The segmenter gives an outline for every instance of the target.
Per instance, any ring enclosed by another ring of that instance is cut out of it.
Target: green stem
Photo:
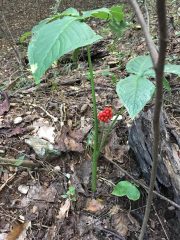
[[[95,89],[94,79],[92,63],[91,59],[90,48],[88,45],[87,49],[88,59],[89,71],[90,75],[91,89],[92,93],[93,109],[94,128],[94,146],[93,151],[92,168],[92,191],[95,192],[96,192],[97,182],[97,169],[98,153],[98,127],[97,110],[96,102]]]

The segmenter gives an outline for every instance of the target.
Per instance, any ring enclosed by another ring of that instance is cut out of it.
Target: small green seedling
[[[71,185],[66,193],[67,194],[62,195],[62,197],[70,200],[71,201],[76,201],[76,191],[75,187]]]
[[[135,201],[139,199],[140,197],[140,192],[136,186],[128,181],[120,181],[120,182],[116,184],[113,190],[112,195],[114,195],[120,197],[127,196],[127,198],[133,201]]]

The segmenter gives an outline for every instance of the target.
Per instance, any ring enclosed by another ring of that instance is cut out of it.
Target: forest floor
[[[19,38],[25,32],[29,31],[40,20],[50,15],[54,9],[51,1],[34,1],[20,0],[12,1],[8,0],[4,2],[1,23],[2,29],[7,32],[7,24],[13,37],[14,44],[20,53],[23,65],[23,71],[19,67],[15,53],[12,47],[12,38],[0,31],[0,88],[1,92],[0,105],[0,240],[26,239],[69,240],[124,239],[134,240],[138,237],[143,218],[147,195],[146,191],[140,187],[141,199],[135,202],[129,200],[125,197],[119,198],[111,195],[114,184],[121,180],[132,180],[111,162],[113,161],[138,181],[146,182],[142,175],[134,155],[129,151],[128,140],[128,134],[132,121],[126,112],[122,113],[122,118],[118,121],[102,154],[98,164],[98,183],[96,197],[92,199],[91,184],[91,148],[90,144],[92,133],[92,107],[90,83],[88,79],[88,68],[86,51],[81,52],[78,62],[78,68],[74,68],[69,55],[54,65],[44,76],[40,85],[35,85],[28,65],[27,52],[28,42],[20,43]],[[104,40],[92,47],[93,66],[95,77],[97,103],[98,111],[102,110],[105,106],[112,106],[115,114],[122,106],[118,99],[115,89],[116,81],[126,76],[125,65],[133,57],[147,53],[147,49],[143,35],[129,7],[125,5],[126,12],[132,23],[119,40],[115,39],[106,27],[94,21],[90,22],[91,26],[104,36]],[[179,240],[180,230],[175,208],[165,201],[155,196],[145,239],[154,240],[166,239]],[[178,8],[178,0],[168,6],[168,21],[169,40],[167,57],[170,63],[180,64],[180,36]],[[180,85],[178,76],[168,76],[172,92],[165,92],[164,107],[168,113],[168,117],[178,134],[180,133],[180,101],[179,97]],[[86,9],[95,7],[94,2],[76,1],[63,5],[63,9],[69,6]],[[148,7],[153,36],[155,36],[156,20],[152,2]],[[53,146],[53,151],[43,154],[43,147]],[[167,189],[162,194],[173,200],[173,196],[169,195]],[[98,7],[105,6],[105,1],[98,1]],[[108,5],[119,1],[109,1]]]

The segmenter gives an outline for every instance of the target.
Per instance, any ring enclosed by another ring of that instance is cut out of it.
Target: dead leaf
[[[41,118],[39,119],[38,120],[33,122],[34,131],[34,135],[38,136],[39,138],[44,139],[52,143],[54,143],[55,135],[54,130],[56,129],[50,125],[49,121],[43,118]]]
[[[0,95],[0,116],[4,114],[4,113],[9,111],[10,107],[10,104],[8,96],[6,92],[1,92]]]
[[[26,132],[26,128],[16,127],[14,128],[8,133],[8,137],[10,137],[20,135]]]
[[[82,163],[80,165],[78,171],[78,175],[80,178],[83,184],[86,186],[90,183],[89,182],[91,175],[91,166],[92,164],[90,159],[84,159]]]
[[[40,138],[44,139],[50,142],[50,143],[54,143],[55,133],[54,134],[55,127],[49,126],[44,126],[40,127],[37,133],[37,134],[39,137]]]
[[[129,229],[129,226],[131,222],[130,221],[126,213],[121,210],[120,210],[119,206],[115,205],[116,206],[113,206],[109,213],[110,213],[111,217],[112,226],[114,227],[114,228],[121,236],[126,237],[128,233]]]
[[[29,188],[29,190],[27,196],[23,197],[21,201],[21,207],[25,207],[29,204],[34,200],[48,202],[54,202],[56,198],[57,192],[57,190],[51,185],[47,188],[43,186],[38,185],[34,185]]]
[[[82,142],[85,137],[91,128],[91,126],[89,126],[85,128],[72,131],[70,130],[65,126],[63,126],[61,132],[60,136],[58,137],[57,142],[59,147],[62,152],[66,152],[70,151],[75,152],[83,152],[84,150]]]
[[[67,136],[64,140],[65,145],[67,150],[69,151],[82,152],[83,152],[84,148],[83,150],[83,146],[82,143],[80,143],[76,142],[73,138],[68,137]]]
[[[82,128],[72,131],[69,132],[69,136],[75,140],[79,142],[82,142],[83,141],[85,137],[88,133],[92,127],[90,124],[89,126]]]
[[[20,223],[22,222],[17,222],[13,227],[10,233],[7,235],[6,240],[24,240],[26,237],[26,231],[30,226],[30,222]]]
[[[104,208],[103,201],[100,199],[88,199],[85,210],[88,211],[95,213],[103,209]]]
[[[57,219],[58,219],[62,221],[67,217],[68,217],[69,210],[71,205],[71,203],[69,199],[66,199],[65,203],[62,205],[57,216],[56,215]]]

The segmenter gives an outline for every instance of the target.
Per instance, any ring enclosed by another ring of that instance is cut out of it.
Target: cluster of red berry
[[[105,122],[106,123],[110,120],[111,120],[113,115],[112,110],[112,108],[110,107],[105,107],[103,111],[99,112],[98,117],[99,121]]]

